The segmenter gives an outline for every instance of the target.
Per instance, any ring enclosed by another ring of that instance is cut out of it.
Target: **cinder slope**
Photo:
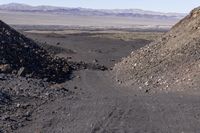
[[[196,7],[191,13],[172,28],[171,31],[166,34],[161,38],[147,46],[133,53],[128,57],[124,59],[119,63],[114,66],[114,70],[116,74],[116,80],[121,83],[125,85],[129,85],[136,84],[140,85],[140,88],[146,87],[150,89],[152,87],[154,91],[157,88],[168,91],[176,91],[191,90],[200,88],[200,9]]]
[[[69,73],[69,66],[66,61],[65,61],[61,59],[56,59],[54,58],[44,50],[38,46],[35,42],[27,38],[10,27],[4,23],[5,22],[0,21],[0,73],[12,73],[17,74],[21,76],[25,76],[29,75],[30,77],[41,78],[47,78],[47,80],[52,81],[60,82],[66,79]]]

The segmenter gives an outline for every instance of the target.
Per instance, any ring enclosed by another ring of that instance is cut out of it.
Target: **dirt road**
[[[178,94],[156,93],[158,94],[145,93],[145,90],[141,91],[135,91],[139,89],[136,87],[129,88],[120,86],[111,77],[112,74],[108,71],[102,72],[103,71],[82,70],[74,73],[72,80],[66,82],[60,85],[76,93],[67,97],[62,97],[43,105],[36,109],[32,115],[26,123],[24,123],[25,126],[14,131],[18,133],[96,133],[198,133],[200,130],[200,97],[187,94]],[[79,36],[53,37],[37,35],[30,35],[33,39],[36,38],[41,42],[47,41],[48,44],[59,47],[68,48],[75,52],[75,54],[63,53],[59,55],[66,56],[71,56],[73,60],[82,60],[90,63],[92,60],[97,59],[100,64],[103,64],[109,67],[114,65],[115,62],[120,61],[120,58],[128,55],[131,51],[144,45],[143,40],[137,43],[134,41],[131,42],[117,41],[106,39],[91,38],[87,36]],[[61,44],[56,45],[57,41]],[[111,61],[113,58],[115,61]]]
[[[199,111],[200,109],[199,96],[189,96],[178,94],[147,94],[143,92],[138,92],[134,91],[134,88],[123,88],[117,87],[109,77],[109,73],[96,71],[84,70],[75,74],[80,78],[76,78],[68,83],[68,87],[72,87],[76,86],[80,93],[70,98],[65,98],[59,99],[49,104],[42,106],[36,110],[32,117],[32,121],[25,127],[18,130],[17,132],[24,133],[40,132],[63,133],[139,133],[178,133],[197,133],[200,129],[200,115]]]

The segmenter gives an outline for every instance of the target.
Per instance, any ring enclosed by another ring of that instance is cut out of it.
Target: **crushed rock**
[[[12,73],[17,74],[17,73],[23,76],[29,75],[30,77],[39,78],[46,78],[50,81],[55,81],[57,82],[65,80],[69,75],[70,69],[68,63],[63,59],[59,58],[55,58],[43,49],[36,44],[35,42],[30,39],[27,38],[10,27],[6,24],[4,22],[0,21],[0,73]],[[18,71],[22,71],[20,74]]]
[[[113,71],[114,71],[116,80],[124,85],[131,85],[136,84],[140,86],[140,88],[151,88],[152,91],[156,91],[159,90],[167,92],[178,91],[192,91],[200,89],[200,37],[200,9],[196,7],[191,13],[178,23],[167,33],[159,39],[152,43],[136,51],[131,53],[131,55],[126,58],[123,58],[122,61],[114,66]]]
[[[53,84],[45,81],[41,79],[35,79],[23,77],[21,77],[5,74],[0,74],[5,80],[0,80],[0,132],[12,132],[17,129],[21,127],[26,125],[28,121],[31,121],[31,116],[35,109],[46,103],[56,100],[57,98],[68,97],[72,96],[72,94],[74,98],[77,94],[72,89],[66,88],[66,85],[58,84]]]

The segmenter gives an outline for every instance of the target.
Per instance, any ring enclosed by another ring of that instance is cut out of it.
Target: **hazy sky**
[[[0,0],[0,4],[13,3],[23,3],[33,5],[50,5],[54,6],[73,7],[81,7],[88,8],[107,9],[117,9],[115,8],[122,9],[133,8],[149,10],[165,12],[179,12],[186,13],[188,12],[195,7],[196,7],[200,6],[200,0]]]

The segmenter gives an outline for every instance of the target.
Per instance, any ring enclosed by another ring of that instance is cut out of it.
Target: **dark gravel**
[[[51,55],[47,53],[44,49],[40,48],[35,42],[27,38],[23,35],[19,33],[1,21],[0,22],[0,72],[3,73],[13,73],[18,74],[21,76],[29,75],[29,77],[40,78],[46,78],[48,79],[46,80],[59,82],[64,80],[69,76],[69,72],[70,72],[69,66],[65,60],[60,58],[55,58]]]
[[[0,80],[0,129],[1,129],[5,132],[10,132],[19,128],[20,127],[25,126],[27,121],[31,121],[31,116],[34,110],[36,109],[43,104],[51,102],[58,98],[64,97],[68,97],[72,95],[75,95],[74,92],[65,87],[60,84],[55,84],[49,83],[41,79],[36,79],[21,77],[19,77],[11,75],[7,75],[1,74],[1,76],[3,76],[5,80]]]

